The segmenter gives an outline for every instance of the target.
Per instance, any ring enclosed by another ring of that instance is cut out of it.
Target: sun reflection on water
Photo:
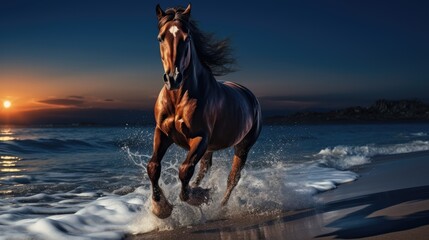
[[[12,192],[12,190],[0,190],[0,195],[5,195],[13,193]]]
[[[19,165],[19,161],[23,160],[22,159],[16,156],[8,155],[0,155],[0,177],[0,190],[0,196],[9,195],[13,194],[13,189],[15,185],[16,187],[15,183],[11,183],[9,179],[13,178],[18,176],[13,174],[24,171]]]
[[[1,156],[0,157],[0,172],[20,172],[22,171],[18,168],[17,167],[17,162],[21,160],[21,158],[15,156],[3,155]]]
[[[3,141],[11,141],[16,140],[16,138],[12,136],[15,134],[11,131],[13,130],[9,128],[5,128],[0,130],[0,142]]]
[[[14,137],[6,136],[0,136],[0,141],[11,141],[16,139]]]

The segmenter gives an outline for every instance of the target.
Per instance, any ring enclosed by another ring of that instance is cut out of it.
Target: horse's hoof
[[[152,213],[158,217],[158,218],[163,219],[167,218],[171,215],[173,208],[173,207],[167,200],[163,195],[159,201],[156,201],[152,199]]]
[[[206,189],[199,187],[194,187],[189,190],[189,198],[185,201],[189,204],[195,206],[199,206],[204,203],[208,203],[210,199],[209,197],[209,193],[210,189]]]

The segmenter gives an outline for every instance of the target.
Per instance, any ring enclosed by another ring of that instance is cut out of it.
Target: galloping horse
[[[189,204],[197,206],[208,201],[209,190],[198,187],[212,163],[212,155],[214,151],[234,146],[234,154],[232,168],[227,181],[227,189],[221,204],[226,205],[232,191],[240,179],[240,172],[244,166],[250,149],[256,141],[261,131],[261,112],[258,100],[249,90],[238,84],[230,82],[218,82],[214,76],[223,75],[233,70],[229,67],[235,60],[230,56],[230,49],[227,40],[216,41],[212,35],[201,32],[194,21],[190,19],[191,5],[189,4],[186,9],[180,7],[168,9],[164,12],[159,5],[155,6],[158,21],[160,49],[162,62],[165,72],[163,76],[164,85],[160,92],[154,108],[156,126],[154,131],[153,154],[147,166],[147,172],[152,185],[152,212],[160,218],[166,218],[170,216],[173,208],[164,195],[158,183],[161,171],[161,160],[171,144],[175,143],[189,151],[185,160],[179,168],[179,178],[182,184],[180,198]],[[195,167],[201,159],[200,168],[197,176],[191,187],[189,184],[194,172]]]

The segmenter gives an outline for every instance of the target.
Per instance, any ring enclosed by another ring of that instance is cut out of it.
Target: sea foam
[[[338,146],[331,148],[326,148],[321,150],[315,157],[321,157],[320,161],[328,166],[340,169],[347,169],[353,166],[365,164],[370,162],[370,158],[379,155],[389,155],[407,153],[422,151],[429,151],[429,141],[422,141],[418,140],[407,143],[384,145],[376,145],[354,146]]]

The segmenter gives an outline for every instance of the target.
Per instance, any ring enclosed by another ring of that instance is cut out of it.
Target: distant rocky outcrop
[[[316,123],[361,123],[384,122],[429,122],[429,105],[419,100],[414,99],[412,100],[402,100],[394,101],[382,99],[376,101],[374,104],[368,107],[359,107],[361,106],[347,108],[328,112],[300,112],[287,116],[279,116],[269,117],[265,119],[265,123],[272,124]]]

